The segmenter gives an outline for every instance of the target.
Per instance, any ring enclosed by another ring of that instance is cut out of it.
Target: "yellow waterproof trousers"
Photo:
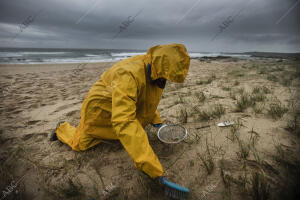
[[[93,100],[89,103],[86,99],[83,103],[81,111],[81,119],[79,124],[77,128],[73,126],[66,122],[60,125],[56,131],[58,139],[63,142],[69,145],[73,150],[78,151],[84,151],[100,143],[101,139],[118,140],[117,136],[114,134],[111,123],[111,113],[104,110],[99,107],[99,100]]]

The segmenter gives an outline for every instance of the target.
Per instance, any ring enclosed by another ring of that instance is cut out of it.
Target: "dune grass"
[[[268,80],[271,81],[275,82],[279,82],[279,78],[276,76],[272,74],[269,74],[267,77]]]
[[[185,108],[181,108],[180,111],[178,119],[179,123],[187,123],[187,119],[188,117],[187,112]]]
[[[253,200],[266,200],[270,199],[270,186],[267,181],[266,177],[264,173],[260,171],[255,171],[252,173],[251,182],[251,195]]]
[[[242,88],[235,92],[230,94],[231,98],[237,100],[236,104],[236,108],[235,111],[238,112],[243,112],[248,108],[252,106],[255,112],[256,113],[261,113],[262,109],[262,107],[255,106],[257,102],[264,102],[267,98],[266,94],[270,93],[270,90],[266,87],[262,87],[256,86],[252,89],[252,93],[251,94],[247,92]]]
[[[239,77],[243,77],[245,75],[243,71],[239,70],[234,70],[232,71],[227,73],[228,76]]]
[[[200,120],[205,121],[212,120],[210,119],[218,118],[218,119],[223,115],[224,115],[226,111],[223,105],[220,104],[216,104],[214,105],[208,109],[199,110],[199,108],[195,107],[195,108],[197,111],[198,115],[200,119]]]
[[[281,102],[274,102],[269,105],[268,114],[274,119],[278,119],[282,118],[284,114],[288,112],[288,108],[282,105]]]
[[[205,167],[205,170],[206,168],[208,174],[211,174],[213,171],[215,167],[214,159],[212,154],[211,151],[211,150],[208,144],[207,137],[206,140],[206,149],[205,153],[202,154],[198,153],[197,152],[198,157],[202,162]]]
[[[198,85],[209,84],[213,82],[213,80],[215,80],[217,78],[215,74],[213,73],[210,77],[209,76],[207,80],[204,80],[196,81],[197,86]]]
[[[205,101],[206,97],[204,93],[202,92],[198,92],[200,93],[196,93],[195,95],[199,102],[202,103]]]
[[[254,105],[255,103],[254,99],[252,99],[250,95],[248,93],[244,92],[244,93],[240,95],[240,96],[237,100],[236,109],[235,111],[239,112],[243,112],[245,110],[249,107]]]

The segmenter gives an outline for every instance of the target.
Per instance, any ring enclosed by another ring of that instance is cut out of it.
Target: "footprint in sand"
[[[18,114],[24,111],[22,110],[16,110],[11,113],[13,114]]]
[[[32,125],[36,124],[42,120],[30,120],[32,121],[28,121],[27,124],[28,125]]]
[[[26,141],[32,138],[35,139],[36,142],[39,142],[43,140],[47,137],[48,137],[48,133],[35,133],[31,134],[28,134],[23,136],[22,139],[24,141]]]
[[[74,110],[69,112],[65,115],[69,117],[74,115],[79,112],[78,110]]]

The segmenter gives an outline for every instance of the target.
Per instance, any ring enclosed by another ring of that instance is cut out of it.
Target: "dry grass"
[[[258,69],[258,73],[261,74],[268,74],[273,72],[277,72],[284,71],[284,67],[282,66],[272,66],[269,65],[265,66],[256,66],[254,67]]]
[[[184,104],[185,102],[183,97],[180,93],[178,96],[178,99],[173,103],[176,104]]]
[[[238,152],[236,152],[239,159],[247,159],[249,157],[251,146],[251,144],[241,140],[239,137],[235,138],[237,139],[239,145],[240,151]]]
[[[236,80],[235,79],[234,86],[236,86],[240,85],[240,82]]]
[[[268,71],[266,67],[262,67],[260,68],[258,73],[261,74],[266,74]]]
[[[227,138],[233,142],[238,138],[239,138],[239,131],[242,125],[241,121],[238,119],[238,121],[237,119],[231,127],[230,130],[230,134]]]
[[[236,100],[237,98],[236,93],[234,91],[230,91],[229,95],[231,99]]]
[[[231,194],[232,190],[231,192],[232,184],[232,177],[224,170],[225,166],[223,157],[220,161],[220,174],[222,178],[224,186],[225,186],[225,191],[223,193],[223,199],[231,199]]]
[[[204,93],[202,92],[198,93],[195,93],[195,95],[199,102],[202,103],[205,101],[206,97]]]
[[[266,94],[271,94],[272,92],[268,87],[264,86],[262,87],[261,88],[262,92]]]
[[[232,71],[227,73],[228,76],[239,77],[243,77],[244,76],[244,72],[240,70],[234,70]]]
[[[236,109],[235,111],[239,112],[243,112],[245,110],[249,107],[254,105],[255,103],[254,99],[252,99],[250,95],[248,93],[244,92],[244,93],[240,95],[240,96],[237,100]]]
[[[279,78],[276,76],[272,74],[271,74],[267,76],[267,79],[270,81],[275,82],[279,82]]]
[[[276,154],[273,156],[274,160],[275,160],[280,163],[284,163],[285,165],[286,161],[286,153],[282,145],[283,144],[275,144],[275,146]]]
[[[257,104],[252,107],[255,114],[261,114],[262,113],[264,108],[264,103],[263,105],[259,105]]]
[[[202,154],[198,153],[197,154],[199,158],[202,162],[205,167],[205,170],[206,168],[208,174],[211,174],[213,171],[215,167],[213,155],[212,157],[212,154],[208,144],[207,137],[206,139],[206,149],[205,153]]]
[[[237,100],[235,112],[244,112],[247,108],[252,107],[253,107],[255,113],[261,113],[262,111],[262,107],[260,107],[256,106],[256,103],[259,102],[263,102],[267,99],[266,94],[270,92],[268,88],[264,87],[259,87],[257,86],[252,89],[252,93],[250,94],[246,92],[245,91],[243,88],[241,88],[237,91],[235,93],[231,93],[230,95],[232,99],[236,99]],[[241,95],[237,95],[237,93],[239,94]]]
[[[291,132],[299,135],[300,137],[300,124],[299,126],[300,122],[299,119],[300,113],[298,112],[294,112],[296,113],[292,113],[290,117],[291,117],[288,121],[286,129]]]
[[[253,101],[256,102],[261,102],[265,101],[266,97],[263,93],[254,93],[256,94],[252,94],[251,97],[250,96],[252,103]]]
[[[198,112],[199,114],[198,115],[200,119],[200,120],[205,121],[207,121],[211,119],[211,117],[212,117],[210,112],[205,110],[200,111]]]
[[[181,123],[187,123],[187,119],[188,117],[187,112],[185,108],[181,108],[180,111],[178,118],[178,121]]]
[[[279,102],[272,103],[269,105],[268,114],[274,119],[278,119],[282,118],[284,114],[288,112],[288,108],[287,108],[280,103],[282,102],[277,101]]]
[[[226,110],[225,110],[224,106],[220,104],[217,104],[213,107],[211,115],[215,118],[219,118],[218,119],[223,115],[224,115]]]
[[[297,96],[295,97],[293,97],[289,102],[289,111],[290,109],[289,116],[287,122],[286,130],[287,130],[292,133],[297,134],[299,137],[300,135],[300,119],[299,121],[300,113],[300,105],[299,105]]]
[[[292,81],[292,79],[288,78],[284,77],[286,78],[284,78],[279,82],[284,86],[289,87],[291,85]]]
[[[232,89],[229,87],[224,86],[223,85],[222,90],[226,91],[230,91]]]
[[[195,109],[197,112],[200,120],[205,121],[212,120],[210,119],[218,118],[218,119],[223,115],[224,115],[226,111],[223,105],[219,104],[215,104],[215,105],[211,107],[207,110],[199,110],[196,106]]]
[[[257,86],[252,89],[252,93],[251,97],[253,101],[257,102],[261,102],[265,101],[266,97],[267,96],[265,95],[270,93],[270,90],[266,87],[265,86],[263,87]]]
[[[266,177],[264,173],[259,171],[256,171],[252,173],[251,186],[252,191],[251,195],[253,200],[266,200],[270,199],[270,186],[267,181]]]
[[[216,75],[214,74],[212,74],[207,80],[203,81],[204,80],[196,81],[197,86],[198,85],[209,84],[213,82],[213,80],[217,79],[216,78]]]

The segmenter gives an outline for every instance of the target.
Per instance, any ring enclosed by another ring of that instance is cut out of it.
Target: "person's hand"
[[[160,123],[158,124],[152,124],[152,126],[156,128],[159,128],[164,124]]]

